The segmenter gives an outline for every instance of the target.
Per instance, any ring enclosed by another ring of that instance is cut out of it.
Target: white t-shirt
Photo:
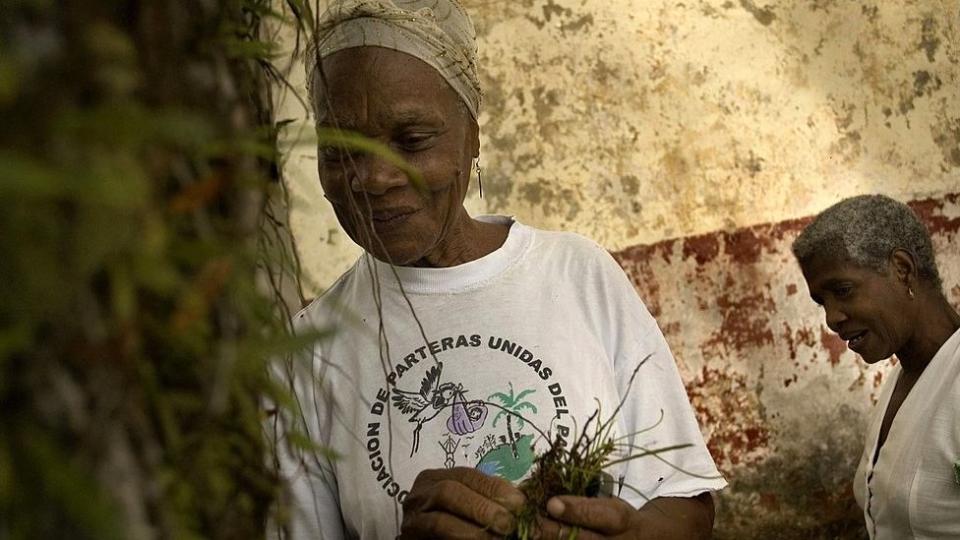
[[[482,258],[451,268],[392,267],[365,255],[320,298],[295,317],[298,328],[335,328],[332,337],[317,344],[306,359],[318,382],[297,381],[297,391],[310,435],[337,454],[331,459],[317,454],[287,465],[294,492],[294,538],[393,538],[398,532],[402,502],[418,473],[424,469],[467,466],[517,482],[527,476],[536,453],[548,445],[543,435],[575,437],[599,406],[601,419],[608,419],[624,395],[626,401],[616,419],[616,434],[634,445],[634,453],[686,443],[691,447],[629,461],[609,472],[624,483],[620,496],[639,508],[649,499],[664,496],[687,497],[726,486],[706,448],[672,356],[662,334],[617,263],[602,247],[575,234],[539,231],[501,216],[481,218],[512,225],[504,246]],[[638,364],[647,356],[630,389],[629,380]]]
[[[947,340],[927,366],[903,402],[894,419],[875,463],[872,458],[876,453],[880,427],[892,393],[903,368],[898,364],[886,381],[866,435],[866,443],[854,481],[855,496],[864,513],[869,536],[877,540],[944,539],[960,539],[960,476],[956,469],[960,464],[960,329]]]

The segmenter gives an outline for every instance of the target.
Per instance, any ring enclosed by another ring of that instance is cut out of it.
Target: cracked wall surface
[[[554,1],[470,2],[480,31],[485,101],[482,160],[489,172],[484,185],[489,211],[514,213],[543,226],[581,231],[613,249],[708,231],[813,214],[831,199],[864,192],[884,191],[905,199],[940,193],[957,184],[960,63],[960,2],[677,2],[609,0],[602,2]]]
[[[673,239],[627,248],[614,253],[659,323],[677,359],[711,452],[732,485],[720,497],[717,538],[859,538],[865,534],[850,484],[862,446],[863,425],[889,368],[887,363],[868,366],[826,327],[821,310],[814,306],[789,247],[810,218],[801,218]],[[960,305],[960,193],[910,202],[931,231],[947,297],[956,308]]]
[[[467,197],[470,212],[510,214],[531,225],[579,232],[600,242],[615,254],[660,322],[677,358],[712,451],[733,482],[720,501],[717,538],[858,538],[863,534],[848,482],[861,445],[862,422],[887,370],[882,366],[869,368],[828,334],[789,253],[789,244],[810,216],[847,195],[881,192],[912,203],[931,226],[949,299],[960,305],[960,43],[960,1],[754,0],[463,0],[478,29],[481,76],[485,94],[480,117],[484,200],[474,188]],[[289,148],[287,173],[295,206],[291,220],[311,294],[316,295],[353,261],[358,252],[338,227],[319,191],[312,148],[303,144]],[[304,112],[288,99],[288,117],[302,119]],[[306,126],[295,121],[288,134]]]

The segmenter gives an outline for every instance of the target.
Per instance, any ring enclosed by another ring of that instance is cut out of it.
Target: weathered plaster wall
[[[717,538],[855,538],[862,534],[860,513],[851,497],[850,483],[862,443],[861,436],[866,413],[876,398],[888,365],[867,366],[826,328],[822,313],[810,300],[803,278],[790,252],[790,245],[809,220],[804,218],[674,239],[629,248],[615,253],[661,326],[675,354],[714,457],[732,484],[721,499]],[[960,308],[960,193],[910,203],[931,229],[948,299]]]
[[[860,444],[861,420],[883,377],[884,368],[867,368],[827,333],[789,254],[789,244],[808,217],[844,196],[879,191],[916,204],[933,228],[951,300],[960,304],[960,201],[960,0],[691,0],[463,0],[478,25],[484,100],[481,124],[484,199],[468,196],[470,211],[511,214],[535,226],[576,231],[596,239],[615,253],[658,318],[678,358],[713,452],[734,483],[721,499],[718,538],[854,538],[861,534],[848,483]],[[295,203],[292,224],[313,294],[329,283],[355,258],[357,250],[341,232],[320,193],[310,146],[292,147],[287,168]],[[303,119],[304,113],[288,98],[286,116]]]
[[[552,1],[473,2],[480,31],[487,113],[482,117],[491,210],[511,210],[548,227],[581,230],[613,248],[741,225],[812,214],[835,197],[880,189],[908,197],[942,192],[957,182],[960,102],[957,98],[960,2],[764,2]]]

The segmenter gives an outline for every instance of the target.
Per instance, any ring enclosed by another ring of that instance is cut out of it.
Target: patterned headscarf
[[[340,50],[364,46],[377,46],[402,52],[418,58],[435,69],[458,94],[475,120],[478,116],[481,94],[476,64],[477,52],[474,27],[466,12],[456,0],[333,0],[320,20],[314,42],[308,51],[307,68],[308,91],[313,98],[317,64],[324,58]]]

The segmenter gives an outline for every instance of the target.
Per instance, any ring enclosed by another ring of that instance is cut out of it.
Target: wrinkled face
[[[324,194],[332,204],[341,225],[355,242],[379,259],[401,265],[415,265],[444,242],[451,224],[464,215],[463,200],[469,180],[470,166],[479,149],[477,125],[460,101],[458,95],[434,69],[414,56],[378,47],[362,47],[342,50],[325,58],[321,63],[327,86],[318,81],[315,99],[319,127],[335,127],[356,132],[388,146],[422,174],[428,192],[424,196],[398,167],[375,155],[320,144],[318,167]]]
[[[801,267],[812,299],[823,308],[827,326],[847,343],[849,348],[857,353],[869,364],[888,358],[899,351],[913,336],[912,321],[905,308],[908,301],[894,272],[890,270],[884,274],[846,262],[838,262],[825,257],[816,257]]]

